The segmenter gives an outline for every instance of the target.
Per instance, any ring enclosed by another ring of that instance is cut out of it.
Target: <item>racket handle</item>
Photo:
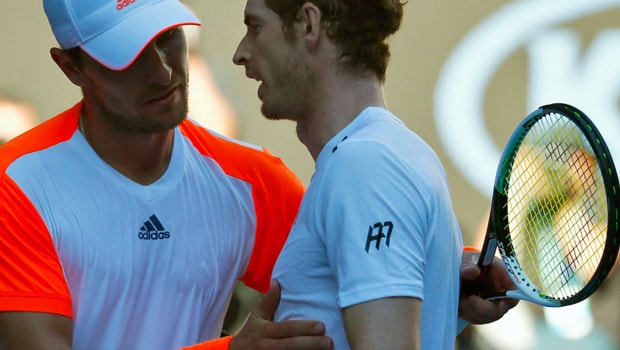
[[[489,230],[486,235],[480,255],[477,264],[481,271],[481,272],[477,279],[472,281],[468,280],[462,280],[460,294],[464,296],[475,295],[481,295],[481,291],[482,283],[486,277],[493,261],[498,243],[496,234],[491,230]],[[463,251],[479,251],[472,247],[465,247]]]
[[[498,242],[495,232],[489,232],[486,238],[478,261],[478,265],[481,269],[481,273],[477,281],[480,282],[485,279],[489,269],[495,258],[495,253],[497,248]]]
[[[481,272],[477,281],[477,282],[481,282],[485,279],[489,269],[494,260],[495,252],[498,245],[498,241],[495,227],[494,222],[495,212],[495,208],[492,204],[488,222],[485,237],[478,262],[478,265],[481,270]]]

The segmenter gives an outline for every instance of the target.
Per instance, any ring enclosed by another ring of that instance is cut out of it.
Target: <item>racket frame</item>
[[[512,298],[526,300],[546,307],[557,307],[575,304],[587,298],[599,288],[614,266],[620,244],[620,187],[618,183],[618,176],[610,152],[605,143],[603,138],[591,120],[581,111],[570,105],[561,102],[542,106],[527,116],[519,125],[510,137],[504,149],[497,169],[491,204],[490,214],[487,229],[478,264],[481,269],[480,281],[485,278],[493,261],[496,249],[498,249],[507,271],[518,289],[501,292],[482,296],[489,300],[501,298]],[[508,199],[506,195],[509,179],[505,174],[510,173],[518,150],[526,134],[539,119],[550,113],[560,114],[570,119],[581,131],[594,150],[601,171],[605,173],[603,177],[605,189],[607,195],[608,225],[608,230],[603,253],[598,266],[591,278],[579,292],[567,298],[559,299],[547,295],[534,284],[522,269],[513,248],[508,225],[507,205]]]

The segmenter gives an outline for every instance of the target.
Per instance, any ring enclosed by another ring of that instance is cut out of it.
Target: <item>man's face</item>
[[[82,55],[81,69],[84,80],[81,85],[86,103],[94,105],[96,110],[101,111],[103,116],[119,130],[137,133],[157,133],[166,131],[180,124],[187,115],[187,97],[188,79],[187,44],[183,30],[178,27],[164,32],[154,39],[127,69],[119,71],[110,70],[86,55]]]
[[[299,38],[286,38],[280,17],[264,4],[264,0],[248,0],[245,9],[244,21],[248,31],[241,40],[233,57],[234,64],[245,66],[247,77],[261,82],[258,91],[258,96],[262,103],[261,111],[268,119],[288,119],[299,120],[307,109],[307,100],[312,89],[316,84],[308,66],[305,62],[303,43]]]

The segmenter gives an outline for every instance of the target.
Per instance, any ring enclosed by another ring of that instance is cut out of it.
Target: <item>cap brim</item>
[[[83,50],[100,63],[110,69],[115,70],[123,70],[133,63],[148,44],[159,34],[172,28],[184,25],[201,25],[200,21],[184,6],[177,0],[165,0],[141,9],[130,15],[121,22],[99,35],[93,38],[81,46]]]

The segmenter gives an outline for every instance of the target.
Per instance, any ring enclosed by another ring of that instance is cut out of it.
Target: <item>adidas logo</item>
[[[170,232],[165,230],[165,229],[155,214],[149,217],[149,218],[140,229],[140,231],[138,234],[139,239],[144,240],[161,240],[170,238]]]
[[[121,10],[130,5],[130,4],[135,2],[137,0],[117,0],[117,4],[116,9],[120,11]]]

